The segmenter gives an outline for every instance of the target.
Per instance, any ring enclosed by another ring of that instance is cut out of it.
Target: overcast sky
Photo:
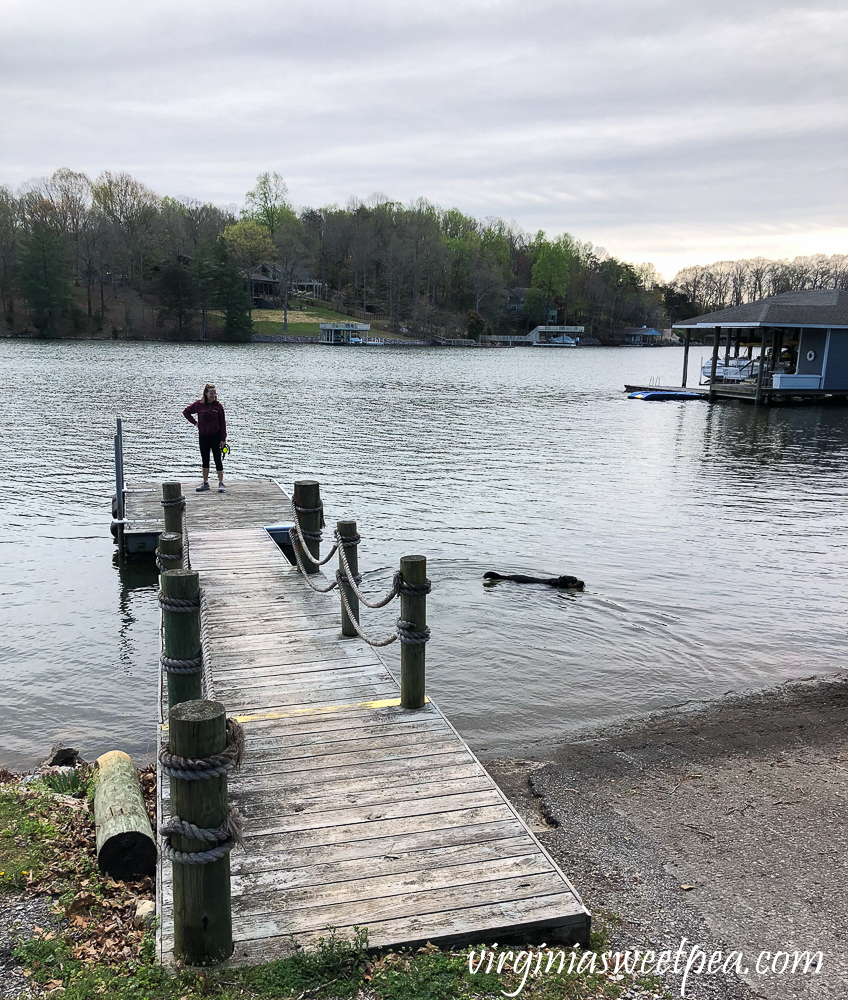
[[[77,0],[0,0],[0,183],[13,186],[65,166],[96,176],[103,169],[128,171],[161,194],[239,204],[262,170],[282,173],[296,207],[340,204],[378,192],[405,203],[418,197],[480,217],[499,216],[531,232],[570,233],[633,262],[651,261],[669,278],[682,266],[760,254],[773,257],[848,252],[848,98],[848,4],[843,0],[557,0],[383,0],[292,2],[212,0]]]

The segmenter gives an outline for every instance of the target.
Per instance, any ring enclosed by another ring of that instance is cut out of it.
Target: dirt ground
[[[721,701],[696,711],[675,711],[580,736],[521,759],[484,762],[594,912],[612,922],[615,946],[676,950],[684,937],[708,951],[742,952],[747,974],[689,975],[685,996],[699,998],[791,1000],[845,1000],[848,995],[848,677],[841,675],[782,686],[775,690]],[[756,961],[767,950],[760,964],[783,966],[784,958],[775,952],[822,951],[824,956],[819,975],[794,972],[756,974]],[[670,975],[666,983],[680,996],[681,976]]]

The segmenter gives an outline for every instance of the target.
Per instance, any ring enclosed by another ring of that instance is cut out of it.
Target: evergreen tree
[[[237,261],[229,255],[226,244],[221,238],[216,245],[216,266],[215,271],[216,305],[225,312],[225,336],[227,340],[238,342],[249,342],[253,331],[253,324],[249,312],[251,303],[250,298],[244,286],[244,277]]]

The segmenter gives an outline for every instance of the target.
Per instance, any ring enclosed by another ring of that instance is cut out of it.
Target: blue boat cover
[[[634,399],[641,399],[649,401],[678,400],[682,400],[699,399],[703,398],[701,394],[691,392],[666,390],[641,390],[629,394],[627,398]]]

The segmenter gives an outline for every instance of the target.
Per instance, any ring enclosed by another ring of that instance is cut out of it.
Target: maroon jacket
[[[206,402],[202,399],[198,399],[183,410],[183,416],[198,428],[201,435],[209,435],[220,434],[221,442],[225,441],[227,435],[224,409],[221,403],[217,400],[211,403]],[[192,414],[196,414],[198,419],[192,419]]]

